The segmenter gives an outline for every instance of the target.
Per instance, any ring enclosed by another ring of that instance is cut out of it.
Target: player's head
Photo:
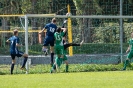
[[[56,19],[54,17],[52,20],[52,23],[56,24],[54,23],[56,23]]]
[[[13,32],[13,35],[18,36],[18,30],[16,28]]]
[[[58,27],[56,31],[59,33],[61,32],[61,27]]]

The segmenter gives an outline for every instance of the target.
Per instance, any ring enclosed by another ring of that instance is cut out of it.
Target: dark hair
[[[15,35],[19,32],[18,31],[16,28],[13,32],[13,35]]]
[[[56,19],[54,17],[52,20],[53,23],[56,23]]]
[[[56,31],[59,33],[61,32],[61,27],[58,27]]]

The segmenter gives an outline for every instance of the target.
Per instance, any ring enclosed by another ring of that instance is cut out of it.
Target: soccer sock
[[[56,65],[54,63],[53,68],[55,71],[56,69]]]
[[[22,68],[26,66],[25,65],[27,61],[28,57],[25,57],[23,63]]]
[[[72,44],[72,46],[80,46],[80,44]]]
[[[126,60],[124,66],[123,70],[124,69],[126,69],[126,67],[129,62],[129,60]]]
[[[49,50],[47,48],[43,48],[42,50],[43,52],[47,52]]]
[[[14,64],[13,62],[11,65],[11,74],[13,74]]]
[[[68,65],[66,65],[66,72],[68,72]]]
[[[53,64],[54,54],[55,53],[51,53],[51,66]]]

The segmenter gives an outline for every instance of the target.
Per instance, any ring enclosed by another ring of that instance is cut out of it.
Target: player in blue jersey
[[[51,23],[46,24],[46,25],[40,33],[39,31],[40,35],[43,31],[44,33],[45,28],[47,30],[46,35],[44,40],[43,49],[42,49],[46,56],[48,54],[48,50],[47,46],[50,45],[51,57],[51,67],[53,65],[54,51],[54,33],[55,33],[57,28],[56,24],[56,20],[57,19],[53,18]]]
[[[24,58],[24,60],[21,68],[19,69],[23,70],[27,70],[25,68],[26,61],[27,63],[28,56],[29,55],[25,54],[17,49],[19,48],[17,47],[23,46],[19,44],[18,30],[16,28],[13,32],[13,36],[9,38],[6,42],[10,43],[10,54],[12,59],[11,70],[11,74],[13,74],[13,71],[15,63],[15,58],[16,56],[19,57],[23,56]]]

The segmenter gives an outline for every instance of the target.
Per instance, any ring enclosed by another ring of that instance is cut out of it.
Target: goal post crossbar
[[[114,16],[100,15],[74,15],[76,16],[72,15],[69,16],[63,15],[49,14],[22,14],[18,15],[0,15],[0,17],[20,17],[25,18],[23,17],[27,16],[27,18],[36,17],[34,18],[39,17],[37,18],[41,17],[45,17],[54,18],[52,17],[61,18],[69,18],[67,17],[74,18],[133,18],[133,16],[119,16],[121,15]]]
[[[54,18],[52,17],[61,18],[69,18],[67,17],[74,18],[133,18],[133,16],[118,16],[120,15],[116,16],[112,16],[100,15],[80,15],[72,16],[74,15],[69,16],[63,15],[49,14],[44,15],[40,14],[26,14],[28,18],[31,17],[45,17]]]

